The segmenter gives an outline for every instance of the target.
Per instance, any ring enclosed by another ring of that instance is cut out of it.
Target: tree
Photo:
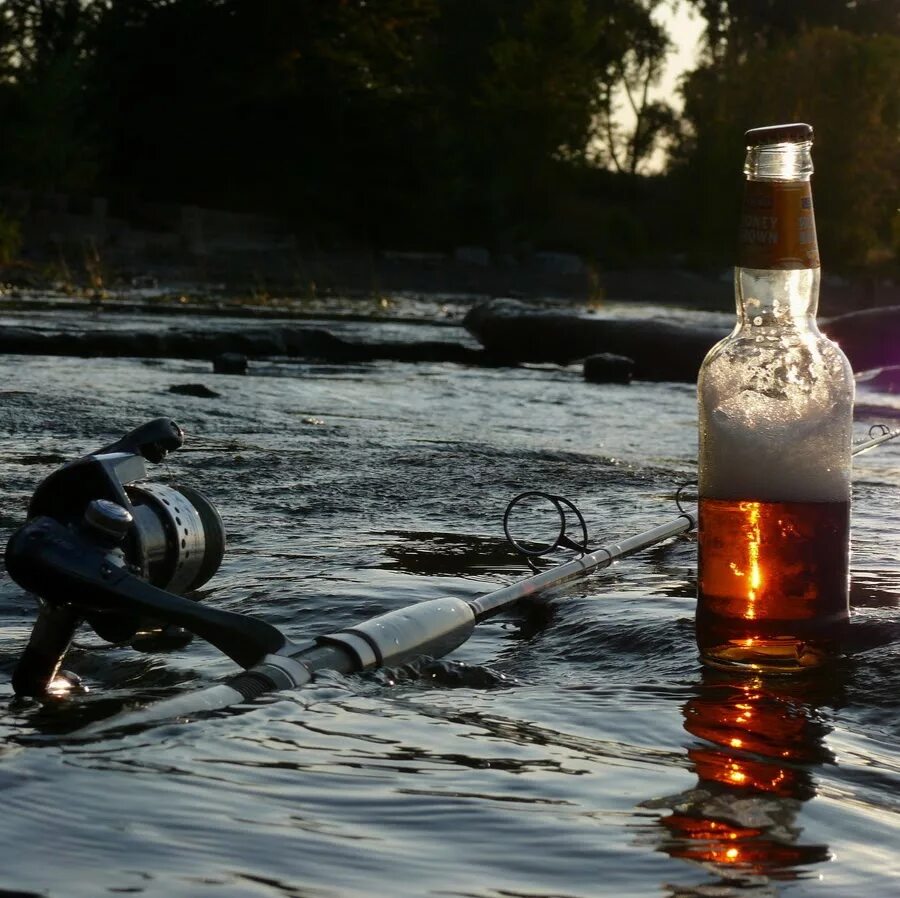
[[[101,6],[81,0],[6,0],[0,11],[0,110],[8,136],[0,148],[0,170],[8,180],[45,190],[77,190],[91,186],[96,170],[95,135],[90,125],[84,100],[84,70],[88,55],[86,47]]]
[[[835,28],[869,36],[900,33],[900,8],[895,0],[753,0],[688,0],[706,18],[706,47],[710,59],[719,60],[726,56],[744,56],[755,49],[764,48],[774,41],[798,36],[801,32],[819,27]]]
[[[695,213],[697,238],[723,257],[731,239],[737,214],[743,131],[750,127],[789,121],[808,121],[816,128],[814,189],[820,242],[825,263],[833,268],[858,268],[884,258],[891,253],[892,227],[900,200],[900,156],[896,153],[900,131],[900,37],[886,34],[870,36],[833,28],[813,28],[744,56],[731,55],[702,66],[690,75],[684,86],[686,129],[675,157],[675,178],[683,178],[685,190],[693,190],[686,201]]]
[[[571,187],[573,170],[594,164],[599,148],[605,162],[622,148],[620,133],[611,148],[608,130],[600,126],[613,89],[625,76],[632,87],[635,77],[655,76],[666,41],[649,16],[656,3],[639,0],[511,0],[504,4],[486,4],[480,0],[461,0],[442,5],[427,82],[433,99],[435,128],[442,151],[436,159],[441,178],[452,185],[462,230],[507,248],[540,238],[562,193]],[[659,110],[645,106],[629,148],[626,166],[635,169],[652,144],[658,126]],[[637,48],[635,57],[623,63],[623,58]]]
[[[263,5],[251,0],[136,1],[111,7],[98,27],[91,89],[109,136],[104,174],[110,189],[135,192],[146,197],[291,215],[314,231],[343,227],[350,232],[371,222],[374,228],[392,210],[373,208],[403,194],[403,172],[415,177],[408,166],[409,108],[416,96],[415,74],[422,32],[433,13],[434,0],[386,0],[378,4],[361,2],[321,3],[316,0],[271,0]],[[387,184],[396,174],[397,190],[389,194]]]
[[[669,108],[649,97],[668,43],[653,14],[665,0],[377,0],[128,0],[0,0],[0,112],[14,137],[0,144],[0,182],[56,190],[96,189],[116,200],[140,199],[273,213],[291,218],[297,230],[327,244],[443,246],[471,240],[509,251],[555,240],[562,221],[567,235],[575,234],[572,193],[589,194],[595,207],[619,188],[596,165],[598,155],[634,189],[643,161],[672,122]],[[624,131],[614,118],[617,95],[634,107],[635,127]]]
[[[658,84],[671,42],[660,25],[652,18],[652,14],[661,4],[656,0],[652,0],[635,9],[631,19],[631,32],[628,43],[619,59],[614,62],[609,76],[598,85],[599,96],[595,122],[594,144],[598,159],[620,172],[634,176],[642,163],[652,155],[660,140],[674,131],[676,117],[674,110],[667,102],[650,99],[650,90]],[[624,119],[622,106],[618,97],[625,97]]]

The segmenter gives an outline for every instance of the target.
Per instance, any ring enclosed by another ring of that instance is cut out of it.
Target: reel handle
[[[6,548],[5,560],[8,573],[23,588],[39,596],[51,610],[38,619],[29,647],[35,647],[19,678],[24,688],[33,689],[41,682],[49,683],[78,623],[82,619],[102,621],[106,616],[134,615],[180,626],[209,642],[244,668],[252,667],[268,654],[280,651],[287,645],[287,638],[272,625],[246,615],[210,608],[152,585],[129,572],[121,551],[102,546],[82,530],[69,528],[53,518],[41,516],[31,520],[13,534]],[[39,640],[48,636],[50,640],[46,649],[38,647]]]

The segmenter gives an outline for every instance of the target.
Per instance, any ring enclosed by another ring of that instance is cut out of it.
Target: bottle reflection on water
[[[804,802],[816,795],[813,767],[833,759],[822,741],[828,730],[811,707],[804,703],[799,682],[792,686],[755,679],[739,681],[716,681],[714,673],[706,672],[700,693],[684,705],[685,729],[699,740],[688,749],[688,757],[698,777],[698,785],[684,793],[643,803],[644,807],[669,808],[672,813],[658,819],[664,833],[660,848],[673,857],[702,863],[730,882],[749,884],[774,879],[794,879],[802,874],[802,868],[828,860],[830,856],[826,845],[804,843],[798,818]]]

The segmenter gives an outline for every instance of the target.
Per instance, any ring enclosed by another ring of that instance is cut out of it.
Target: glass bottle
[[[853,381],[851,366],[838,346],[820,334],[816,322],[820,269],[810,183],[812,128],[804,123],[754,129],[746,133],[745,187],[735,277],[737,324],[733,332],[710,350],[698,378],[699,421],[699,544],[697,638],[702,659],[713,666],[790,673],[819,665],[836,656],[849,616],[849,535]]]

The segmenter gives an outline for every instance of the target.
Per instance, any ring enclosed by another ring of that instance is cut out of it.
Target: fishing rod
[[[159,701],[142,709],[120,713],[104,721],[84,727],[72,736],[91,737],[110,730],[130,727],[212,711],[250,702],[262,694],[300,687],[314,680],[323,671],[350,674],[383,667],[394,667],[419,657],[442,658],[468,640],[477,624],[509,608],[524,599],[533,598],[574,579],[613,565],[615,561],[695,528],[696,515],[685,512],[669,522],[599,548],[579,558],[468,601],[456,598],[434,599],[401,608],[301,644],[287,642],[279,651],[265,656],[259,663],[217,685]]]
[[[896,429],[892,430],[885,425],[879,423],[871,426],[869,430],[869,439],[860,442],[854,445],[852,452],[854,456],[862,454],[880,445],[897,437],[900,433],[900,429]]]
[[[444,597],[415,604],[301,643],[290,641],[277,628],[251,616],[209,608],[178,593],[189,592],[208,580],[219,566],[224,552],[224,529],[215,508],[195,489],[146,483],[145,461],[159,461],[183,443],[183,433],[173,421],[157,418],[112,445],[66,465],[39,485],[29,508],[29,521],[8,541],[6,568],[15,581],[39,597],[39,617],[13,678],[15,693],[43,697],[59,678],[73,679],[59,668],[77,627],[86,622],[105,640],[138,648],[179,647],[194,634],[213,644],[245,669],[223,682],[93,724],[72,735],[88,737],[110,730],[221,709],[253,700],[264,693],[303,686],[325,669],[345,674],[398,665],[420,656],[442,657],[467,641],[478,623],[516,604],[613,564],[617,560],[694,529],[697,516],[679,506],[680,515],[666,523],[591,551],[565,537],[566,507],[575,512],[587,542],[584,520],[569,500],[532,491],[516,497],[508,507],[503,523],[508,535],[508,515],[520,500],[534,496],[547,498],[560,514],[560,535],[549,549],[562,545],[582,551],[582,556],[471,600]],[[854,449],[856,455],[899,435],[884,428]],[[526,550],[510,537],[514,546],[529,555],[543,555],[548,549]]]

